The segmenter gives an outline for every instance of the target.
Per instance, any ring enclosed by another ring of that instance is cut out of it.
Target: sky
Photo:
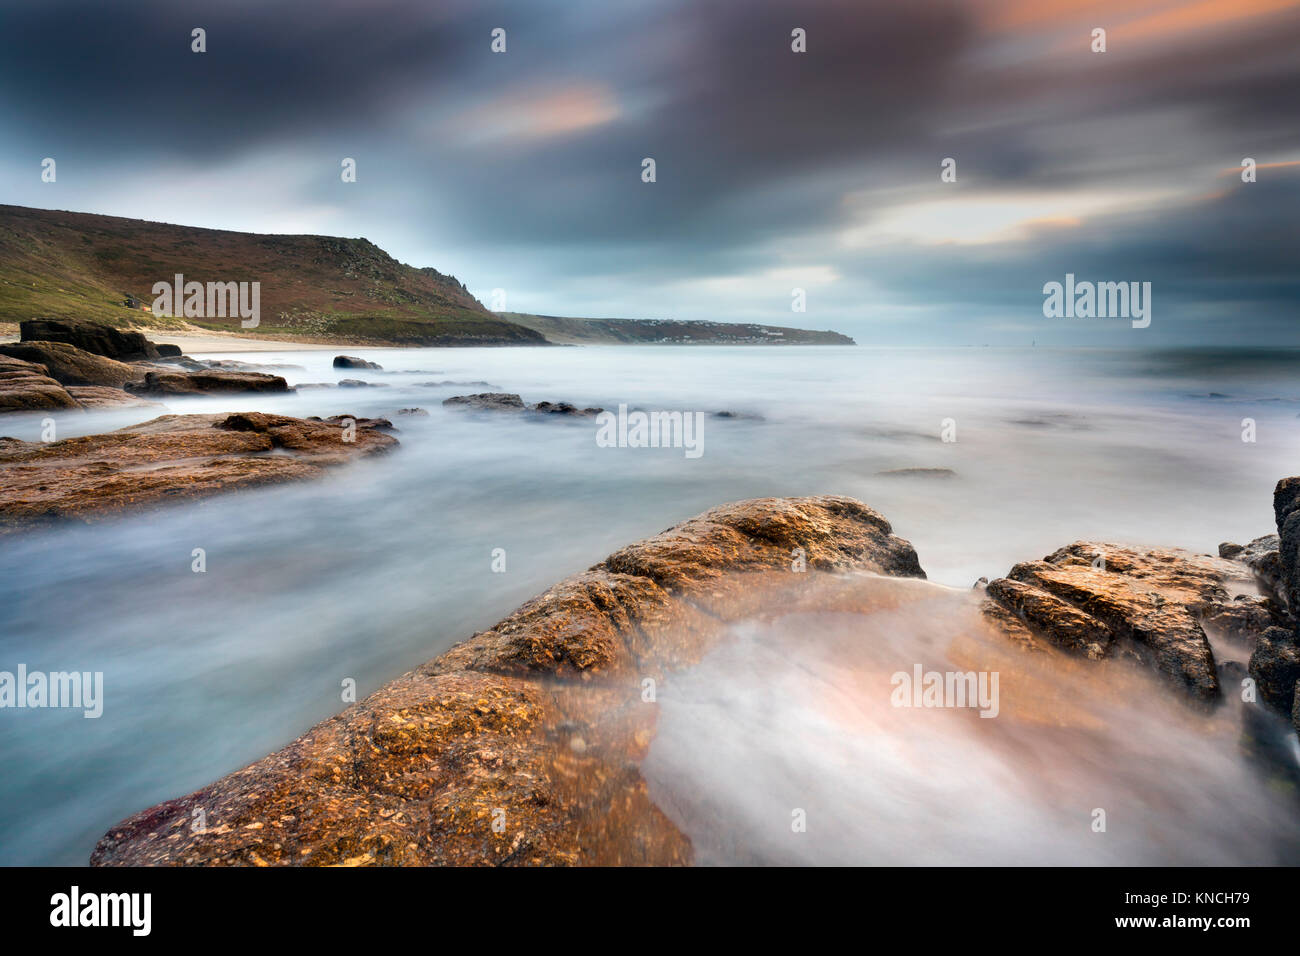
[[[484,304],[550,315],[747,321],[844,331],[866,345],[1300,345],[1300,0],[912,0],[314,0],[310,3],[62,0],[0,1],[0,202],[254,232],[364,236],[404,262],[457,275]],[[1045,317],[1044,284],[1076,281],[1151,282],[1151,324],[1141,329],[1122,318]],[[43,158],[56,159],[57,181],[41,182]],[[206,53],[191,50],[193,28],[205,29]],[[356,182],[340,176],[344,158],[356,160]],[[1242,182],[1243,159],[1256,161],[1255,182]],[[643,182],[644,159],[655,160],[655,182]],[[955,182],[942,179],[944,159],[955,160]],[[505,30],[505,52],[492,50],[495,29]],[[1095,52],[1094,29],[1105,30],[1105,52]]]

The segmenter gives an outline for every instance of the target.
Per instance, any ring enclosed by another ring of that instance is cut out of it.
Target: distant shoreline
[[[187,356],[211,353],[251,353],[293,351],[325,351],[345,349],[381,349],[489,347],[494,348],[517,347],[546,348],[563,347],[644,346],[656,345],[683,348],[703,346],[785,348],[804,346],[823,347],[830,343],[798,342],[712,342],[703,340],[692,342],[657,342],[649,340],[620,342],[596,340],[581,342],[515,343],[469,346],[444,345],[440,346],[385,342],[361,338],[278,336],[274,333],[245,335],[195,328],[164,331],[147,327],[134,329],[147,335],[153,343],[177,345]],[[18,323],[0,322],[0,344],[20,341]]]

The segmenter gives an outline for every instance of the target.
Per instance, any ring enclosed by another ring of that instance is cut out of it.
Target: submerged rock
[[[17,344],[0,345],[0,354],[44,365],[51,376],[64,385],[92,385],[122,388],[128,383],[141,380],[146,374],[145,369],[83,350],[67,343],[40,341],[25,341]]]
[[[570,403],[564,402],[555,403],[544,401],[529,406],[530,411],[546,414],[580,417],[590,417],[600,414],[604,409],[597,407],[579,408]]]
[[[597,407],[580,408],[570,403],[545,401],[530,405],[524,403],[519,394],[509,393],[478,393],[480,394],[454,396],[443,401],[444,406],[460,407],[476,410],[505,411],[529,411],[542,414],[581,417],[593,417],[604,410]]]
[[[152,372],[147,372],[143,382],[127,383],[127,390],[138,395],[170,396],[199,395],[217,393],[272,393],[292,391],[283,377],[260,373],[215,371],[189,372]]]
[[[364,388],[387,387],[387,383],[373,383],[355,379],[343,379],[338,382],[338,387],[343,388]]]
[[[170,502],[198,498],[240,488],[318,477],[329,467],[392,448],[397,440],[359,424],[351,441],[345,441],[338,425],[259,413],[203,415],[167,415],[117,431],[47,443],[5,439],[0,449],[0,533],[63,520],[92,521],[114,514]]]
[[[651,800],[639,766],[653,738],[656,709],[643,700],[644,681],[696,660],[727,633],[731,621],[790,604],[778,595],[806,593],[817,574],[792,573],[792,552],[801,547],[808,568],[924,577],[912,545],[893,535],[886,519],[850,497],[756,499],[722,506],[615,553],[596,566],[561,582],[499,622],[310,730],[288,747],[187,796],[144,810],[114,827],[101,839],[90,860],[95,865],[185,865],[673,864],[691,862],[691,843]],[[208,827],[196,833],[190,823],[201,808]]]
[[[892,477],[952,478],[956,476],[956,472],[950,468],[942,467],[904,467],[877,472],[877,476]]]
[[[515,411],[524,409],[525,405],[520,395],[511,393],[478,393],[478,394],[455,396],[445,399],[442,404],[446,406],[459,406],[479,410],[504,410]]]

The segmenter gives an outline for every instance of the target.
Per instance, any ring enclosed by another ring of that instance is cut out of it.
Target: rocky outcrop
[[[313,416],[306,420],[311,421],[322,421],[337,425],[346,425],[350,423],[362,428],[376,429],[384,431],[396,431],[391,421],[384,418],[365,418],[344,414],[324,418]]]
[[[146,400],[131,394],[122,389],[100,386],[67,386],[67,391],[82,408],[133,407],[163,407],[160,403]]]
[[[20,322],[20,337],[22,342],[32,341],[66,343],[84,351],[125,362],[152,360],[160,357],[159,351],[142,333],[115,329],[101,324],[85,321],[45,318]]]
[[[115,514],[237,489],[316,477],[332,466],[395,447],[396,439],[359,424],[350,434],[332,423],[256,413],[206,415],[167,415],[117,431],[47,443],[0,439],[0,533],[66,520],[94,521]]]
[[[1296,695],[1300,692],[1300,646],[1294,631],[1281,627],[1269,627],[1257,640],[1249,662],[1249,675],[1255,679],[1259,698],[1284,715],[1292,715]]]
[[[333,360],[333,368],[360,369],[382,370],[382,366],[376,363],[357,357],[352,356],[338,355]]]
[[[339,388],[369,388],[388,387],[386,383],[373,383],[355,379],[344,379],[337,383]]]
[[[582,417],[590,417],[598,414],[604,410],[597,407],[579,408],[571,403],[563,402],[556,403],[545,401],[529,405],[524,403],[520,395],[511,393],[478,393],[478,394],[454,396],[443,401],[443,406],[456,407],[484,411],[527,411],[549,415],[560,415]]]
[[[287,747],[194,793],[143,811],[109,830],[91,856],[96,865],[676,864],[691,861],[691,844],[651,801],[639,765],[653,737],[655,708],[643,700],[644,681],[694,661],[724,636],[731,621],[783,604],[773,594],[800,592],[821,575],[792,573],[792,553],[801,548],[809,569],[923,577],[915,552],[880,515],[848,497],[753,500],[722,506],[627,548],[546,591],[500,622],[308,731]],[[199,808],[207,824],[199,833],[192,825]]]
[[[65,343],[42,341],[26,341],[16,344],[0,345],[0,354],[44,365],[51,376],[64,385],[79,385],[123,388],[127,383],[141,380],[145,375],[145,370]]]
[[[1091,542],[1076,542],[1040,560],[1017,564],[1006,577],[988,583],[987,594],[997,609],[990,617],[1002,621],[1008,611],[1038,640],[1096,659],[1119,655],[1142,661],[1195,700],[1214,702],[1220,693],[1215,659],[1203,623],[1242,640],[1251,640],[1274,620],[1264,599],[1241,593],[1252,589],[1253,580],[1245,565],[1175,549],[1143,549]],[[1023,643],[1024,634],[1017,632],[1014,638]]]
[[[209,371],[188,371],[172,372],[150,371],[145,374],[143,381],[127,384],[126,389],[134,394],[148,396],[175,396],[240,393],[282,393],[292,391],[284,378],[280,376],[249,372]]]
[[[518,394],[506,393],[478,393],[476,394],[455,396],[445,399],[442,404],[446,406],[460,407],[475,410],[508,411],[521,411],[526,407],[522,399]]]
[[[1244,546],[1230,542],[1220,543],[1218,551],[1220,557],[1244,563],[1250,568],[1262,593],[1276,603],[1275,611],[1280,614],[1287,614],[1287,601],[1283,586],[1283,571],[1280,550],[1280,542],[1278,534],[1270,534],[1254,539]]]
[[[1300,616],[1300,477],[1289,477],[1277,482],[1274,493],[1274,512],[1279,541],[1280,589],[1282,598],[1293,615]]]
[[[50,376],[45,366],[0,354],[0,412],[77,408],[78,404],[75,398],[58,382]]]
[[[596,407],[579,408],[570,403],[564,402],[555,403],[547,401],[543,401],[530,406],[528,410],[539,413],[553,415],[561,415],[579,417],[591,417],[599,414],[603,409]]]

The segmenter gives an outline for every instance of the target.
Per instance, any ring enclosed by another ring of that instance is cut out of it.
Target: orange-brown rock
[[[58,520],[89,520],[140,508],[202,497],[234,489],[317,477],[328,467],[395,447],[397,440],[372,429],[356,427],[354,435],[335,424],[260,413],[206,415],[167,415],[116,431],[46,443],[0,438],[0,534]]]
[[[126,389],[134,394],[155,397],[197,395],[217,393],[280,393],[292,391],[282,376],[251,372],[219,371],[147,371],[142,381],[126,383]]]
[[[76,408],[78,404],[62,385],[50,376],[45,366],[0,354],[0,412]]]
[[[20,343],[0,345],[0,354],[44,365],[52,378],[65,385],[100,386],[122,388],[128,383],[142,380],[146,373],[143,368],[84,350],[68,343],[43,341],[24,341]]]
[[[678,864],[692,859],[690,842],[651,801],[639,766],[654,735],[655,707],[643,701],[644,680],[698,659],[740,617],[791,606],[823,571],[861,571],[924,578],[912,546],[894,535],[885,519],[851,498],[818,497],[745,501],[720,507],[616,553],[597,566],[559,583],[503,620],[312,729],[287,747],[194,793],[138,813],[103,836],[91,858],[96,865]],[[202,810],[206,828],[195,830],[196,810]]]
[[[1119,653],[1145,662],[1195,699],[1211,702],[1220,696],[1215,660],[1203,623],[1217,622],[1220,632],[1247,641],[1272,620],[1267,599],[1243,594],[1254,589],[1253,573],[1245,564],[1176,549],[1143,549],[1091,542],[1076,542],[1042,559],[1016,565],[1006,577],[986,586],[995,623],[1008,611],[1035,637],[1095,659]],[[1023,632],[1012,635],[1023,644]]]
[[[66,387],[67,391],[82,408],[123,407],[164,407],[160,403],[146,400],[133,395],[120,388],[101,386],[85,386],[71,385]]]

